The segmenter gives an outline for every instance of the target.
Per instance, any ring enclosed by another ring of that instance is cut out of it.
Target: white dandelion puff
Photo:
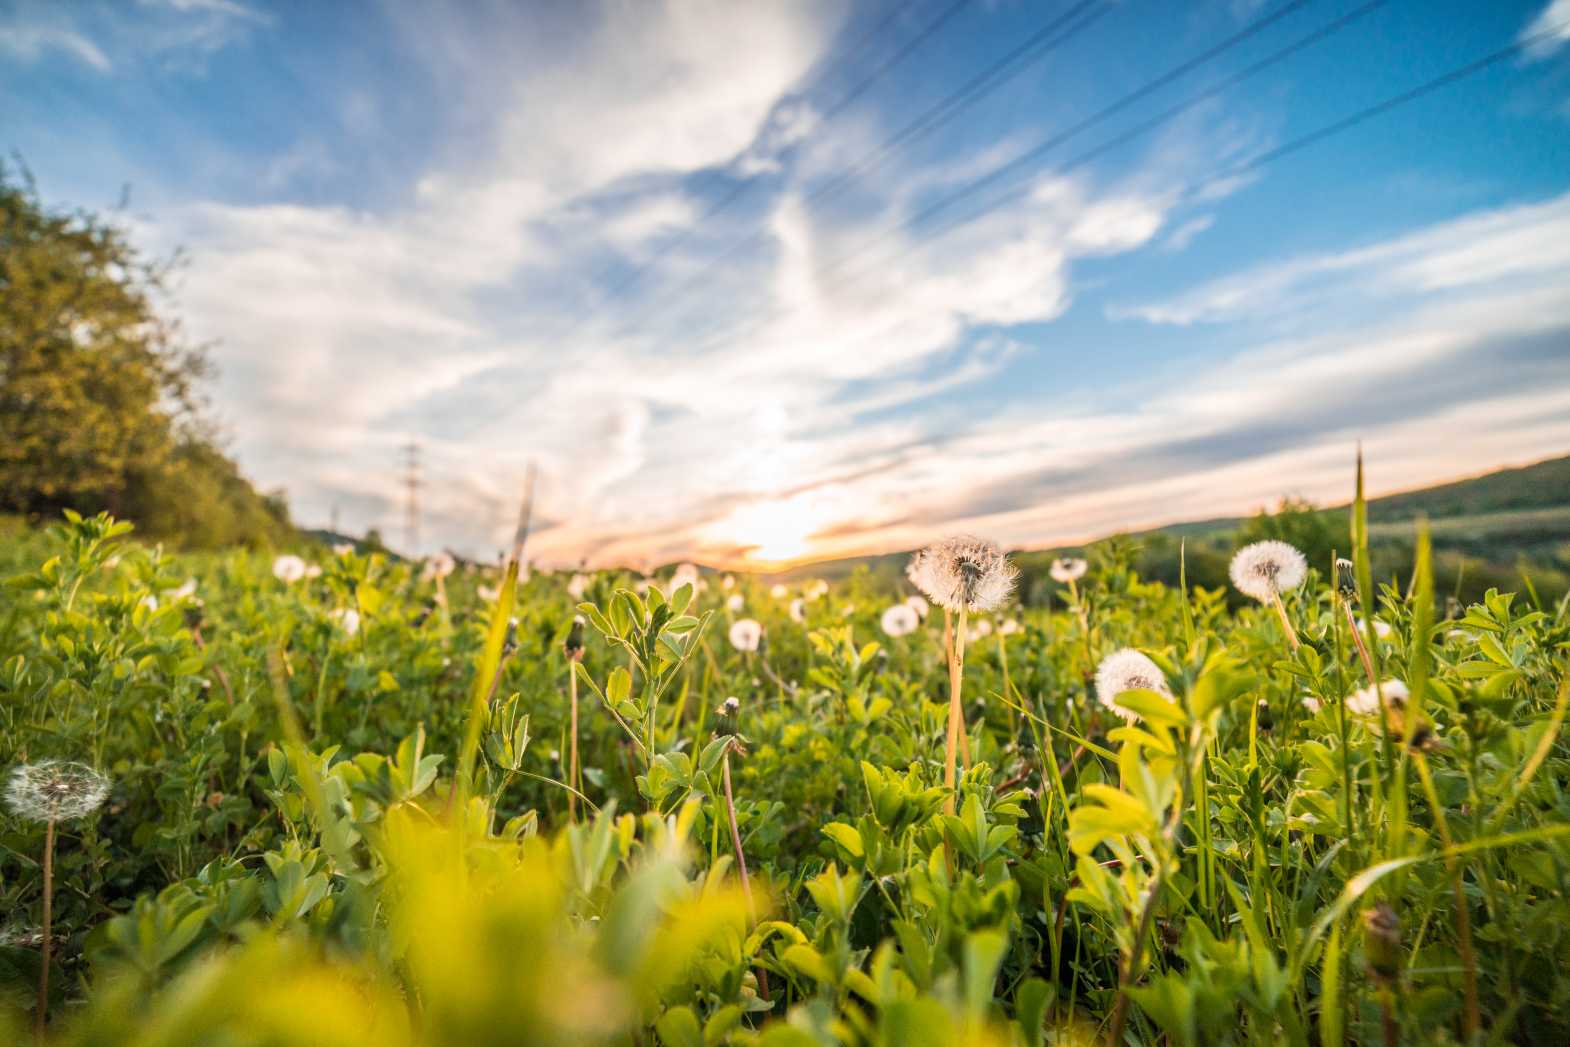
[[[916,553],[907,568],[907,576],[928,600],[951,611],[991,611],[1001,605],[1011,593],[1018,572],[995,543],[974,537],[960,536],[943,540]]]
[[[456,562],[453,556],[445,551],[440,551],[426,559],[422,575],[425,580],[432,580],[443,579],[452,574],[456,567]]]
[[[198,584],[194,577],[189,577],[182,585],[175,589],[166,593],[171,600],[178,601],[192,596],[196,593]]]
[[[728,591],[732,590],[735,586],[735,577],[729,574],[725,574],[721,580],[721,586],[723,590]]]
[[[892,605],[883,611],[880,620],[880,626],[883,632],[892,638],[905,636],[919,628],[919,618],[916,611],[907,603],[902,602]]]
[[[569,596],[575,600],[581,600],[590,583],[591,579],[583,573],[573,573],[566,587]]]
[[[331,550],[334,555],[340,557],[351,555],[355,549],[354,543],[344,542],[332,544]]]
[[[788,612],[791,619],[798,623],[804,623],[806,620],[806,604],[804,599],[798,597],[791,600],[788,608]]]
[[[1306,577],[1307,563],[1303,554],[1289,543],[1268,539],[1245,546],[1234,555],[1230,565],[1230,577],[1235,587],[1243,593],[1263,603],[1273,603],[1280,594],[1291,591],[1301,585]]]
[[[499,595],[499,591],[495,588],[482,584],[476,587],[476,594],[481,601],[488,603],[494,603],[497,599]]]
[[[993,628],[992,622],[988,619],[984,618],[980,618],[969,623],[969,631],[971,636],[977,638],[984,638],[991,635]]]
[[[1119,695],[1132,690],[1149,690],[1172,699],[1172,692],[1161,669],[1147,656],[1134,648],[1123,648],[1109,655],[1100,662],[1095,675],[1096,695],[1101,704],[1131,723],[1138,715],[1119,705],[1115,700]]]
[[[930,614],[931,604],[922,596],[913,594],[907,597],[905,601],[916,613],[919,618],[923,620]]]
[[[293,554],[284,554],[275,558],[272,565],[272,572],[275,578],[287,584],[291,584],[302,579],[306,576],[307,566],[302,558]]]
[[[6,803],[17,816],[34,821],[51,822],[81,818],[95,811],[107,797],[111,784],[108,778],[85,764],[58,760],[47,760],[35,764],[21,765],[12,772],[6,786]]]
[[[1084,558],[1063,557],[1054,559],[1049,568],[1049,573],[1052,579],[1062,584],[1066,584],[1076,581],[1085,575],[1088,569],[1088,563]]]
[[[670,584],[672,593],[686,585],[691,585],[695,593],[700,587],[701,578],[697,565],[685,561],[677,566],[672,576]]]
[[[1021,629],[1020,623],[1011,617],[1003,621],[998,628],[999,635],[1008,636],[1019,633]]]
[[[738,594],[733,594],[727,598],[727,609],[733,613],[740,612],[745,607],[745,601],[742,595]]]
[[[1347,696],[1345,703],[1347,710],[1358,716],[1372,717],[1379,713],[1381,694],[1386,708],[1396,712],[1404,709],[1410,696],[1410,691],[1403,681],[1396,679],[1385,679],[1377,689],[1372,685],[1360,689]]]
[[[762,637],[762,626],[755,619],[746,618],[735,621],[729,628],[729,639],[733,647],[739,651],[746,652],[754,652],[758,650]]]
[[[152,594],[146,594],[141,597],[138,605],[150,611],[156,611],[159,606],[159,602],[156,596]]]
[[[1321,702],[1315,697],[1310,695],[1306,695],[1301,698],[1302,707],[1311,714],[1317,714],[1321,708]]]
[[[828,583],[820,579],[814,580],[808,584],[805,590],[806,599],[810,601],[814,601],[824,596],[828,593],[829,589]]]
[[[333,611],[331,616],[343,629],[348,636],[355,636],[359,631],[361,620],[359,612],[353,608],[340,608]]]
[[[789,590],[783,583],[777,583],[771,587],[770,593],[772,598],[776,600],[783,600],[789,594]]]
[[[1379,619],[1373,619],[1373,627],[1376,638],[1381,639],[1387,639],[1391,637],[1393,630],[1391,625]],[[1355,621],[1358,632],[1366,634],[1368,625],[1366,619],[1359,618]]]

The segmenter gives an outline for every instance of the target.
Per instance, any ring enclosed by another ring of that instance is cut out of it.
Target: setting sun
[[[712,540],[732,544],[741,548],[747,561],[757,564],[781,564],[804,558],[813,551],[812,535],[830,521],[830,511],[820,495],[811,493],[739,506],[712,527],[708,536]]]

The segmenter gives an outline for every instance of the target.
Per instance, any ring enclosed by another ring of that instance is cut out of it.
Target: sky
[[[166,306],[217,365],[209,394],[232,453],[261,488],[285,488],[297,522],[357,533],[373,526],[404,550],[405,446],[419,445],[421,515],[417,546],[490,559],[510,541],[529,463],[539,469],[529,553],[536,562],[650,565],[680,558],[751,567],[908,548],[951,532],[981,533],[1011,547],[1047,547],[1162,523],[1250,512],[1290,494],[1325,504],[1347,501],[1359,442],[1377,494],[1570,453],[1570,0],[1193,0],[537,0],[526,2],[175,0],[0,0],[0,146],[27,165],[49,203],[114,209],[145,253],[186,258]]]

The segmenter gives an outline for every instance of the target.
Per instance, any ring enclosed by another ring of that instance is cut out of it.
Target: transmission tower
[[[405,458],[405,544],[410,556],[418,556],[420,549],[420,517],[419,492],[422,484],[421,473],[420,445],[412,441],[402,448]]]

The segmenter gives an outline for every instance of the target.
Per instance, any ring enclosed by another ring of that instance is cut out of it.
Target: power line
[[[749,177],[737,181],[728,191],[709,205],[700,216],[675,238],[658,249],[609,290],[607,298],[619,297],[636,285],[658,261],[691,239],[696,230],[732,205],[755,184],[755,178]],[[819,125],[826,122],[864,95],[876,81],[901,62],[963,9],[972,0],[955,0],[894,54],[820,115]],[[900,7],[881,20],[872,32],[864,36],[852,53],[862,47],[893,20],[904,8]]]
[[[1166,85],[1214,60],[1305,5],[1311,0],[1291,0],[1211,46],[1049,138],[1006,165],[976,179],[909,218],[894,223],[835,260],[817,274],[820,279],[834,273],[869,250],[999,181],[1005,172],[1015,172],[1043,158],[1047,153]],[[1194,98],[1169,109],[1153,121],[1148,121],[1137,131],[1114,140],[1119,145],[1173,117],[1182,110],[1216,94],[1362,17],[1389,0],[1373,0],[1360,8],[1332,22]],[[799,310],[800,306],[769,309],[753,324],[705,343],[706,348],[752,333],[768,322]],[[1111,147],[1103,144],[1060,170],[1081,164]]]
[[[1108,140],[1078,154],[1054,169],[1059,175],[1074,170],[1170,122],[1179,116],[1216,97],[1362,19],[1387,4],[1390,0],[1370,0],[1362,5],[1232,74],[1213,85],[1163,110]],[[956,193],[932,204],[895,228],[873,238],[855,250],[833,262],[826,272],[832,273],[890,236],[925,222],[998,180],[992,172]],[[1028,185],[1007,193],[976,211],[944,224],[927,236],[932,239],[958,226],[980,218],[1015,200],[1028,189]],[[1047,144],[1060,144],[1067,136],[1060,135]]]
[[[893,151],[930,133],[1011,80],[1031,65],[1088,28],[1112,9],[1101,0],[1081,0],[1067,11],[1051,20],[1020,44],[906,125],[866,156],[805,196],[804,203],[811,204],[833,194],[859,176],[877,167]],[[664,299],[681,298],[739,252],[763,239],[766,233],[755,231],[731,244],[670,292]],[[1099,2],[1100,7],[1075,24],[1076,17]]]
[[[1304,134],[1246,160],[1191,183],[1177,193],[1179,199],[1193,197],[1219,182],[1232,180],[1300,151],[1490,68],[1570,28],[1570,20],[1546,28],[1412,87]],[[963,220],[974,220],[1008,201],[1005,197]],[[1128,139],[1126,135],[1112,141],[1117,144]],[[1342,22],[1360,12],[1355,12],[1336,21]],[[1097,153],[1105,151],[1104,146],[1090,152]],[[1324,30],[1313,35],[1322,38]]]

